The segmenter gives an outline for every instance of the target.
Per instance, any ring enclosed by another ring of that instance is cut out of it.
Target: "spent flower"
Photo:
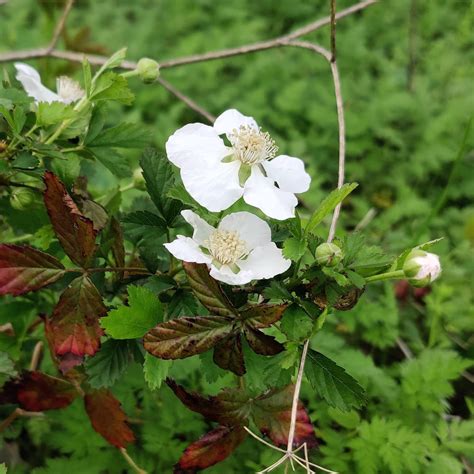
[[[191,196],[201,205],[214,212],[225,210],[242,197],[247,204],[258,208],[271,218],[282,220],[294,217],[297,200],[295,193],[302,193],[309,189],[311,178],[305,171],[304,164],[301,159],[285,155],[277,155],[278,148],[268,132],[262,131],[253,118],[245,116],[235,109],[231,109],[222,113],[216,120],[213,126],[196,123],[189,124],[176,131],[167,141],[166,148],[169,160],[180,168],[184,186]],[[221,135],[225,135],[228,141],[227,145]]]
[[[189,210],[185,210],[181,213],[184,218],[194,229],[193,238],[180,235],[172,242],[164,245],[175,257],[186,262],[191,262],[207,264],[211,277],[231,285],[239,285],[248,283],[253,280],[266,279],[285,272],[291,266],[291,261],[283,258],[282,251],[271,240],[271,231],[269,225],[258,217],[248,212],[239,212],[230,214],[224,217],[215,229],[195,213]]]

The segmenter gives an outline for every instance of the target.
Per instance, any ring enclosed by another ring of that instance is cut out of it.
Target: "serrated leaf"
[[[280,330],[286,335],[290,341],[301,341],[307,339],[311,334],[314,323],[303,308],[296,304],[293,304],[286,309],[280,323]]]
[[[37,290],[56,281],[64,275],[64,266],[54,257],[28,246],[22,246],[11,244],[0,244],[0,295],[12,294],[13,295],[18,295]]]
[[[94,82],[91,92],[90,101],[95,102],[106,100],[110,100],[119,102],[124,104],[129,105],[133,102],[134,96],[129,87],[126,79],[120,75],[110,71],[103,74],[96,80]]]
[[[144,378],[148,386],[151,390],[155,390],[160,388],[163,382],[167,377],[169,371],[172,365],[172,361],[160,359],[153,356],[149,353],[146,353],[143,368]]]
[[[105,342],[94,356],[89,358],[85,365],[86,372],[88,376],[88,383],[94,388],[110,387],[114,384],[127,368],[131,357],[129,343],[127,342],[110,339]]]
[[[28,152],[24,151],[17,155],[12,163],[12,168],[25,169],[34,169],[38,167],[39,163],[39,159]]]
[[[365,395],[364,391],[357,381],[333,361],[317,351],[309,349],[305,367],[305,373],[314,389],[326,400],[328,404],[343,411],[348,411],[353,407],[357,408],[363,405],[365,401]]]
[[[189,472],[195,472],[198,470],[205,469],[218,463],[225,459],[240,445],[247,435],[246,431],[241,427],[233,427],[219,426],[204,435],[198,440],[189,445],[186,449],[175,467],[174,473]]]
[[[284,283],[274,280],[270,282],[270,286],[266,288],[263,293],[266,299],[276,299],[291,300],[292,298],[291,294],[286,288],[283,284]]]
[[[124,215],[121,220],[125,225],[125,231],[132,241],[136,242],[142,238],[147,237],[152,238],[153,235],[160,236],[166,233],[167,225],[163,219],[157,215],[151,212],[144,210],[146,211],[137,211]]]
[[[74,118],[75,114],[74,110],[72,106],[61,102],[39,102],[37,107],[36,118],[36,122],[39,127],[59,124],[61,122]]]
[[[118,448],[123,448],[135,440],[134,434],[129,427],[126,421],[127,418],[121,407],[120,403],[109,390],[102,389],[100,390],[94,390],[86,394],[84,398],[85,408],[94,429],[112,445]]]
[[[307,247],[307,243],[304,239],[300,239],[295,237],[292,237],[284,241],[283,248],[283,253],[284,257],[293,261],[299,261],[306,251]]]
[[[0,374],[3,376],[2,379],[4,381],[8,378],[14,377],[18,374],[14,366],[14,364],[6,352],[1,352],[0,350]]]
[[[57,355],[62,355],[70,353],[80,356],[87,355],[93,355],[99,349],[102,331],[99,325],[99,318],[105,315],[107,310],[97,289],[88,277],[77,277],[62,294],[50,318],[46,318],[45,322],[47,335],[52,344]]]
[[[233,320],[228,318],[220,316],[199,316],[197,317],[182,317],[159,324],[144,336],[144,347],[148,352],[157,357],[165,359],[179,359],[189,357],[207,351],[219,341],[225,338],[232,330]]]
[[[287,306],[286,304],[261,304],[257,305],[253,305],[244,310],[240,313],[241,319],[246,322],[246,324],[250,325],[255,328],[263,328],[268,327],[280,320]]]
[[[130,178],[130,166],[127,158],[118,152],[114,148],[100,147],[93,147],[88,149],[92,153],[96,160],[109,170],[112,174],[119,178]]]
[[[347,197],[358,185],[357,183],[345,183],[342,187],[332,191],[323,201],[319,206],[313,213],[305,229],[305,235],[313,231],[316,227],[327,215],[333,211],[335,207]]]
[[[163,309],[160,300],[148,289],[144,287],[134,286],[127,287],[129,296],[128,306],[122,306],[117,309],[110,311],[106,317],[102,318],[100,322],[101,326],[106,332],[110,336],[115,339],[133,339],[141,337],[150,329],[163,319]]]
[[[103,130],[93,138],[90,134],[84,143],[89,147],[93,148],[100,147],[136,148],[145,147],[149,139],[149,133],[142,125],[123,122],[116,126]]]
[[[74,262],[82,266],[87,266],[95,251],[96,247],[95,241],[97,232],[94,228],[93,222],[82,214],[76,204],[68,193],[63,183],[51,172],[47,171],[44,176],[46,187],[44,195],[44,201],[52,224],[59,241],[67,254]]]
[[[183,262],[183,266],[186,272],[191,287],[195,295],[201,302],[212,314],[216,314],[221,316],[236,315],[236,310],[223,292],[219,284],[210,276],[206,265],[193,263]]]
[[[238,376],[245,374],[245,366],[240,332],[236,334],[231,334],[216,343],[214,349],[213,360],[216,365],[225,370],[229,370]]]

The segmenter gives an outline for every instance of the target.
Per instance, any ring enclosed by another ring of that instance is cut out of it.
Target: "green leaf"
[[[65,104],[61,102],[40,102],[37,109],[36,116],[36,122],[38,126],[48,126],[58,124],[65,120],[72,119],[75,115],[75,113],[72,106]]]
[[[28,152],[24,151],[17,155],[12,163],[12,168],[27,169],[33,169],[38,167],[39,163],[39,159]]]
[[[89,150],[93,155],[99,163],[100,163],[104,166],[114,175],[121,179],[130,177],[130,166],[128,162],[128,159],[114,149],[113,148],[97,147],[89,148]]]
[[[86,141],[86,145],[90,147],[107,147],[130,148],[136,148],[143,147],[149,142],[149,131],[142,125],[124,122],[118,125],[101,131],[102,132],[91,139],[91,137]]]
[[[365,395],[364,391],[357,381],[333,361],[317,351],[310,349],[308,355],[305,367],[305,373],[314,389],[326,400],[328,404],[343,411],[348,411],[353,407],[360,407],[365,401]]]
[[[91,101],[96,102],[106,100],[116,101],[124,104],[129,105],[134,101],[134,95],[130,90],[126,79],[120,75],[113,72],[106,72],[97,79],[92,87],[90,99]]]
[[[290,341],[301,341],[309,337],[312,331],[314,322],[302,308],[298,304],[293,304],[286,309],[280,323],[280,330],[286,335]]]
[[[283,249],[283,253],[284,257],[293,261],[298,261],[304,254],[306,250],[307,246],[307,241],[294,237],[292,237],[284,241]]]
[[[95,79],[99,76],[105,71],[109,69],[113,69],[119,66],[124,60],[126,56],[127,50],[126,46],[112,54],[102,66],[96,74]]]
[[[126,224],[125,229],[127,236],[129,236],[131,240],[135,242],[145,237],[153,238],[154,237],[160,236],[166,233],[167,225],[163,219],[154,213],[147,211],[136,211],[122,216],[122,222]]]
[[[1,465],[0,463],[0,474],[7,474],[7,468],[5,464],[6,463],[2,463]]]
[[[143,170],[143,174],[146,184],[147,190],[151,198],[159,212],[170,226],[179,213],[182,207],[180,202],[167,197],[167,192],[174,183],[174,176],[172,167],[166,156],[160,155],[153,149],[146,149],[143,155],[140,164]]]
[[[316,227],[328,214],[332,212],[334,208],[348,196],[358,185],[357,183],[346,183],[340,188],[332,191],[323,201],[320,205],[314,212],[309,221],[305,229],[305,235],[313,231]]]
[[[100,320],[101,325],[112,338],[117,339],[133,339],[141,337],[151,328],[163,319],[163,309],[160,301],[151,291],[144,287],[132,286],[128,286],[129,302],[129,306],[122,306],[117,309],[110,311],[107,316]]]
[[[0,388],[8,380],[13,377],[16,377],[18,374],[14,366],[14,363],[6,352],[0,351]]]
[[[266,299],[274,299],[291,300],[292,298],[291,294],[285,287],[282,282],[276,280],[272,280],[269,287],[265,288],[263,293]]]
[[[99,351],[92,357],[88,358],[85,367],[88,377],[88,382],[94,388],[109,387],[113,385],[126,369],[130,360],[131,355],[128,341],[122,341],[110,339],[104,343]]]
[[[173,361],[160,359],[151,355],[150,353],[146,353],[143,368],[144,378],[148,385],[151,390],[155,390],[160,388],[163,382],[166,378],[171,367]]]

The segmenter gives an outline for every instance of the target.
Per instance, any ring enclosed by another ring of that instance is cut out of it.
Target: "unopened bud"
[[[414,286],[419,287],[423,287],[428,285],[439,277],[441,273],[441,266],[439,258],[436,254],[430,253],[420,249],[413,249],[408,255],[403,266],[403,270],[410,283]]]
[[[149,58],[143,58],[138,61],[136,69],[140,77],[144,83],[149,84],[155,82],[160,75],[158,62]]]
[[[35,193],[27,188],[15,188],[12,192],[10,196],[10,205],[16,210],[20,211],[24,210],[28,208],[33,204],[36,199]]]
[[[340,247],[333,243],[323,243],[316,248],[315,255],[317,263],[323,266],[327,266],[331,267],[336,265],[342,260],[343,256],[342,251]]]
[[[133,175],[133,183],[134,187],[141,189],[145,189],[145,182],[141,168],[138,168],[134,170]]]

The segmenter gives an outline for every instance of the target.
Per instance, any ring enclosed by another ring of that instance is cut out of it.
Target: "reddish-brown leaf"
[[[216,396],[205,397],[195,392],[189,392],[183,387],[175,382],[171,379],[167,379],[166,382],[183,404],[193,411],[203,415],[206,419],[220,423],[220,424],[230,426],[247,424],[249,413],[249,396],[243,391],[239,389],[232,389],[224,390]]]
[[[207,433],[197,441],[188,446],[181,457],[174,470],[175,474],[186,472],[195,472],[199,470],[207,468],[225,459],[240,445],[247,435],[246,431],[241,427],[233,427],[220,426]]]
[[[257,398],[252,405],[252,416],[253,420],[261,432],[266,435],[277,445],[286,446],[288,441],[288,436],[291,418],[291,411],[294,388],[293,384],[281,389],[274,390]],[[296,422],[296,427],[294,441],[294,447],[299,446],[305,442],[309,448],[317,445],[314,429],[308,415],[301,402],[299,401]]]
[[[86,268],[96,249],[95,241],[97,232],[91,219],[87,218],[80,210],[67,191],[63,183],[51,172],[47,171],[44,176],[46,188],[44,195],[44,201],[52,224],[55,232],[59,240],[67,255],[76,263]]]
[[[256,328],[263,328],[268,327],[277,321],[280,320],[284,312],[288,305],[284,304],[275,305],[273,304],[261,304],[252,306],[241,312],[242,319],[246,321],[246,323]]]
[[[246,371],[245,367],[244,358],[242,347],[241,335],[240,332],[236,334],[231,334],[217,343],[214,349],[213,359],[216,364],[224,370],[228,370],[239,376],[244,375]]]
[[[91,421],[93,428],[111,444],[118,448],[123,448],[135,440],[134,434],[129,427],[126,421],[127,418],[121,407],[120,403],[109,390],[102,389],[92,391],[86,394],[84,400],[86,411]]]
[[[0,295],[10,294],[14,295],[18,295],[37,290],[56,281],[64,275],[64,266],[54,257],[28,246],[22,246],[10,244],[0,244]]]
[[[52,344],[57,355],[63,355],[71,353],[77,356],[92,355],[99,349],[102,332],[98,319],[107,313],[107,309],[104,305],[100,293],[88,277],[83,276],[75,279],[63,293],[53,312],[51,318],[46,318],[45,322],[47,335]]]
[[[255,329],[249,325],[245,325],[244,328],[244,333],[247,341],[252,350],[258,354],[263,355],[270,356],[278,354],[284,350],[284,346],[280,343],[273,337],[265,334],[259,330]]]
[[[155,328],[151,329],[144,337],[144,348],[154,356],[164,359],[179,359],[191,356],[207,351],[231,332],[233,322],[230,318],[219,316],[199,316],[195,317],[182,317],[158,324]]]
[[[197,297],[206,308],[213,314],[224,316],[236,315],[237,311],[223,292],[217,281],[212,278],[209,274],[208,267],[204,264],[200,264],[183,262],[183,266],[187,274],[190,285]]]
[[[3,403],[18,403],[20,407],[28,411],[36,412],[67,407],[78,396],[78,392],[73,385],[66,381],[43,373],[34,371],[35,372],[26,372],[22,374],[21,378],[7,383],[4,387],[1,399]]]

